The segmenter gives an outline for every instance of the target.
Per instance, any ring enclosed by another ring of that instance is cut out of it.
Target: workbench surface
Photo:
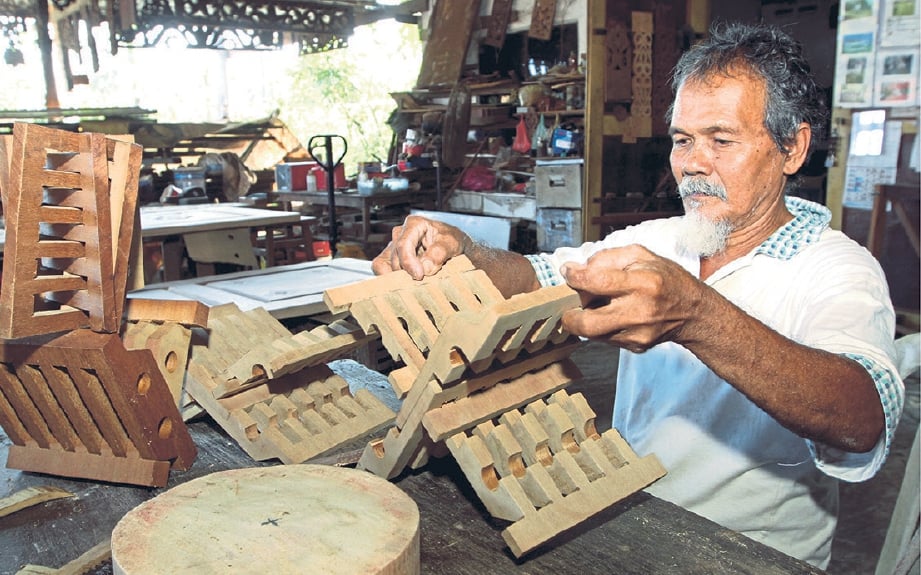
[[[452,457],[432,461],[420,470],[406,472],[393,481],[417,502],[421,517],[421,564],[423,573],[472,575],[518,573],[586,574],[591,573],[640,574],[740,574],[822,573],[816,569],[674,505],[640,491],[546,546],[518,560],[508,550],[500,533],[509,523],[489,516]],[[0,575],[13,574],[25,563],[58,568],[109,536],[116,523],[126,512],[163,491],[22,472],[0,467],[0,498],[31,486],[55,486],[72,492],[75,497],[50,501],[0,518]],[[276,464],[255,462],[207,416],[188,424],[199,455],[190,471],[171,472],[168,487],[220,470]],[[598,428],[602,431],[610,426],[611,393],[605,366],[598,365],[597,356],[575,353],[574,358],[586,377],[570,386],[569,393],[582,392],[599,416]],[[346,460],[365,444],[363,440],[341,448]],[[0,434],[0,462],[5,462],[10,439]],[[107,562],[91,573],[111,573],[111,565]],[[335,458],[327,456],[309,462],[335,464]]]

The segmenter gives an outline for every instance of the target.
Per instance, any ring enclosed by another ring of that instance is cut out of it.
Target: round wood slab
[[[318,465],[305,464],[241,469],[213,473],[174,487],[130,511],[117,524],[111,537],[113,573],[128,575],[144,575],[156,573],[227,573],[419,574],[420,568],[419,513],[415,502],[392,483],[362,470]]]

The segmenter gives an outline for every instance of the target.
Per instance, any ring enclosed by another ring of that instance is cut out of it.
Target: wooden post
[[[36,14],[36,24],[38,36],[38,41],[41,52],[46,88],[46,109],[59,109],[60,107],[56,89],[56,83],[53,70],[52,43],[48,30],[49,20],[49,9],[48,0],[35,0]]]

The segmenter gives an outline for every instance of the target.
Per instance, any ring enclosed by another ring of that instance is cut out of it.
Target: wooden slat
[[[76,452],[86,451],[71,423],[52,392],[41,371],[30,365],[19,365],[16,371],[16,376],[24,387],[48,426],[52,434],[64,450]]]
[[[9,365],[4,364],[0,366],[0,387],[22,426],[40,448],[49,449],[58,447],[58,443],[53,436],[46,422],[30,397],[27,391],[15,373],[11,371]]]
[[[97,134],[76,134],[36,125],[16,123],[13,132],[13,143],[6,152],[11,156],[5,215],[7,226],[5,260],[12,263],[5,272],[0,290],[0,305],[5,312],[0,319],[0,337],[11,339],[87,326],[100,331],[116,332],[120,324],[112,282],[113,260],[104,136]],[[83,290],[87,295],[75,298],[64,296],[67,302],[78,304],[85,314],[74,314],[71,309],[61,308],[60,323],[32,320],[39,315],[46,320],[52,311],[44,303],[37,308],[35,296],[42,292]],[[68,224],[68,238],[83,242],[84,254],[71,260],[72,252],[53,253],[60,248],[51,243],[52,253],[43,253],[43,243],[61,238],[42,237],[60,224]],[[43,264],[59,271],[84,276],[83,284],[76,278],[35,280],[35,261],[48,255],[61,257],[44,259]],[[76,171],[65,172],[47,168],[47,164]]]
[[[68,376],[67,372],[48,363],[44,363],[40,368],[52,392],[57,399],[77,433],[83,446],[91,453],[110,456],[114,455],[101,434],[77,389],[74,381]]]
[[[423,62],[416,85],[421,88],[442,85],[454,85],[459,80],[470,40],[479,11],[481,0],[453,0],[449,2],[439,2],[435,4],[431,18],[430,30],[423,54]]]

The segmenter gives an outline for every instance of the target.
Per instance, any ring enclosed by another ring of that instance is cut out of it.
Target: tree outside
[[[251,121],[277,114],[305,146],[313,135],[338,134],[346,138],[350,148],[345,160],[347,173],[355,172],[358,161],[386,161],[393,134],[387,122],[396,105],[389,93],[413,89],[421,63],[422,47],[417,27],[388,20],[356,28],[347,48],[319,54],[299,55],[295,45],[278,51],[220,51],[168,45],[156,48],[120,48],[116,54],[100,53],[98,70],[93,70],[91,53],[68,54],[73,74],[86,76],[90,82],[66,89],[59,48],[55,54],[59,101],[62,108],[139,108],[156,111],[156,119],[162,123],[189,122],[230,123]],[[45,99],[44,80],[33,22],[18,40],[25,64],[12,66],[0,62],[0,110],[43,110]],[[101,52],[108,46],[108,35],[105,29],[81,30],[81,34],[93,33]]]

